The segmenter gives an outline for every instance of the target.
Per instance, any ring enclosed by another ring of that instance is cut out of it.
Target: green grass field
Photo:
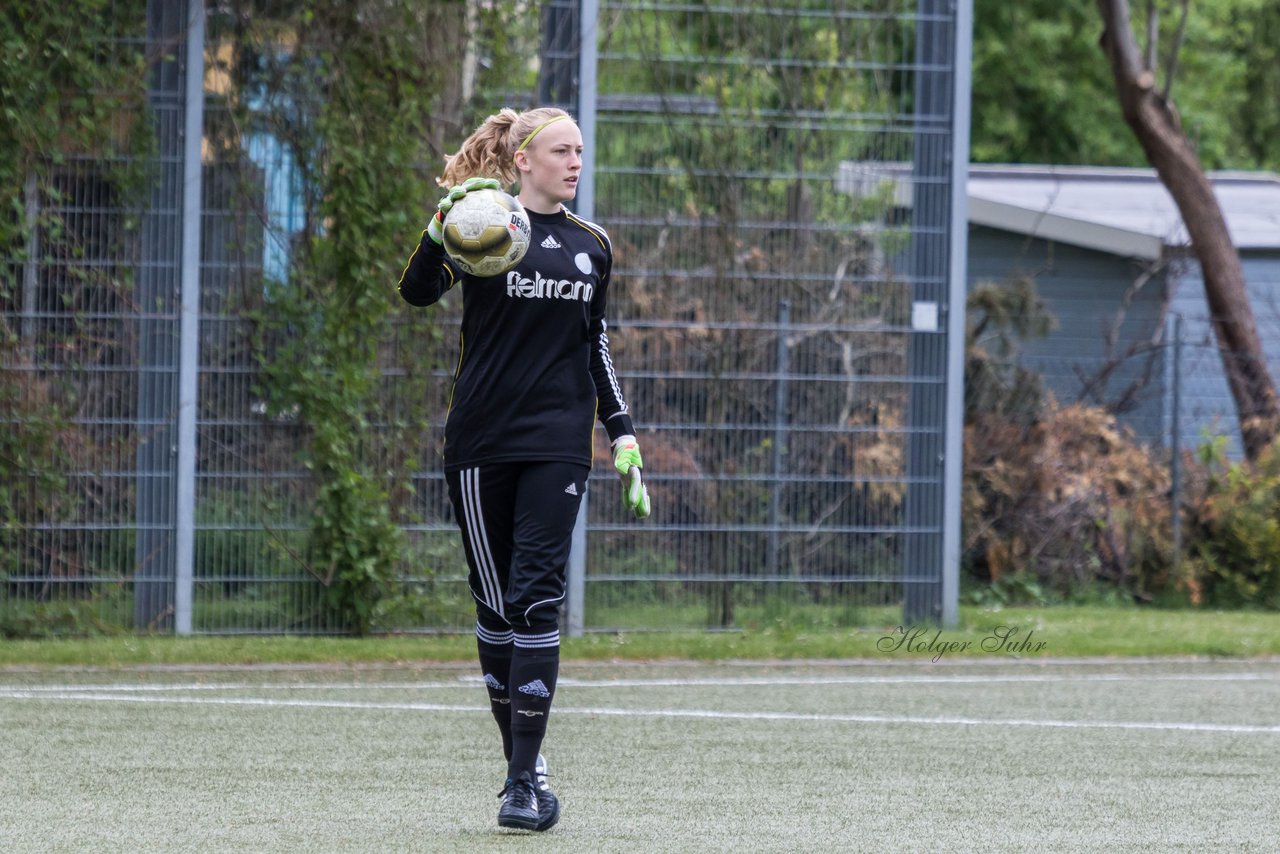
[[[926,662],[566,664],[545,748],[565,811],[560,827],[539,836],[498,831],[495,821],[503,765],[481,685],[462,665],[8,671],[0,681],[5,773],[0,779],[0,834],[6,851],[633,852],[970,850],[1071,851],[1269,850],[1279,836],[1280,663],[1270,660],[1178,660],[1136,662],[970,661],[936,665]]]
[[[545,835],[499,832],[495,819],[503,772],[497,735],[472,663],[470,637],[386,638],[363,641],[305,638],[124,638],[1,644],[0,848],[7,852],[470,852],[1145,851],[1273,850],[1280,833],[1280,663],[1275,615],[1135,611],[1131,609],[1053,609],[1046,611],[966,612],[963,626],[904,640],[893,626],[812,634],[776,630],[710,635],[602,635],[569,641],[545,751],[565,810],[561,825]],[[1037,650],[982,649],[996,627],[1013,625],[1045,646]]]

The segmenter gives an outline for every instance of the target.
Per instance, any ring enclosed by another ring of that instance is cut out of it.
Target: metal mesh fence
[[[1100,339],[1054,338],[1054,349],[1073,351],[1073,355],[1022,354],[1019,362],[1032,372],[1060,405],[1084,404],[1099,407],[1113,414],[1118,422],[1140,442],[1155,449],[1190,448],[1222,441],[1221,454],[1230,460],[1242,457],[1236,406],[1225,379],[1221,352],[1205,317],[1187,318],[1173,314],[1155,330],[1145,329],[1146,339],[1111,353]],[[1268,350],[1280,337],[1267,334],[1267,325],[1259,315],[1259,327]]]
[[[168,179],[163,157],[135,158],[120,153],[137,135],[138,116],[121,110],[100,142],[102,151],[71,144],[62,149],[36,152],[27,162],[21,198],[7,200],[6,210],[22,209],[19,237],[4,244],[0,280],[0,451],[0,573],[4,578],[5,630],[17,633],[100,625],[132,625],[134,578],[146,574],[158,555],[146,538],[155,528],[154,505],[138,503],[139,487],[154,473],[148,451],[164,428],[137,404],[143,384],[162,390],[169,378],[156,353],[174,310],[160,301],[170,274],[162,260],[143,265],[143,243],[166,239]],[[174,120],[169,58],[159,33],[149,33],[142,3],[113,3],[108,27],[79,43],[112,67],[135,67],[151,56],[148,78],[127,92],[112,87],[65,94],[82,100],[103,98],[139,109],[150,91],[157,138],[172,130]],[[129,190],[145,181],[156,188],[143,196]],[[143,356],[152,359],[151,370],[139,370]]]
[[[591,105],[576,101],[582,29],[577,2],[511,11],[542,39],[504,42],[539,67],[538,93],[463,85],[459,95],[479,117],[493,104],[558,101],[595,110],[593,218],[610,231],[617,258],[610,310],[614,357],[641,434],[656,516],[641,525],[624,518],[611,477],[597,473],[587,508],[585,627],[733,626],[782,619],[854,624],[868,607],[899,606],[913,585],[937,586],[940,558],[948,265],[955,8],[933,0],[696,4],[664,2],[600,2],[594,40],[597,86]],[[17,632],[96,625],[170,628],[180,596],[174,572],[183,504],[177,495],[183,134],[186,4],[136,3],[109,42],[148,57],[146,91],[154,147],[127,155],[149,189],[126,202],[114,173],[90,153],[48,170],[26,200],[36,246],[10,247],[1,311],[20,346],[6,350],[0,376],[19,393],[4,420],[26,438],[47,430],[49,457],[20,467],[0,530],[6,628]],[[304,560],[314,486],[297,453],[307,427],[297,412],[273,410],[262,387],[261,354],[273,346],[253,319],[288,282],[295,245],[308,234],[306,186],[285,131],[312,108],[297,88],[272,90],[271,61],[289,51],[289,38],[245,19],[244,10],[271,11],[269,3],[211,6],[204,41],[198,386],[196,391],[191,630],[198,632],[337,631],[320,581]],[[377,616],[381,630],[461,629],[472,619],[461,552],[435,449],[448,398],[460,304],[448,300],[428,312],[397,313],[380,343],[382,383],[368,453],[393,457],[396,424],[412,418],[426,428],[399,517],[407,536],[399,597]],[[473,11],[462,14],[475,42],[463,61],[482,67],[488,34]],[[258,74],[240,67],[252,53]]]
[[[807,605],[847,620],[851,606],[899,602],[902,594],[911,383],[939,382],[943,361],[911,365],[912,251],[945,253],[945,239],[929,242],[879,182],[837,189],[841,165],[911,161],[922,117],[914,113],[918,22],[915,4],[881,3],[850,10],[838,4],[750,4],[695,8],[685,4],[603,3],[595,216],[610,230],[621,259],[612,303],[619,327],[617,358],[642,425],[658,516],[646,527],[620,524],[608,489],[594,499],[586,588],[588,621],[611,626],[664,613],[686,623],[722,625]],[[945,171],[919,175],[944,184]],[[941,430],[940,418],[922,429]]]

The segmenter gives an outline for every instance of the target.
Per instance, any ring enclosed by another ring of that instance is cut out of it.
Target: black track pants
[[[446,473],[449,494],[462,535],[469,568],[469,584],[479,615],[492,625],[494,617],[519,631],[554,628],[558,623],[558,609],[565,596],[565,574],[575,521],[589,472],[588,466],[559,462],[534,462],[484,466]]]

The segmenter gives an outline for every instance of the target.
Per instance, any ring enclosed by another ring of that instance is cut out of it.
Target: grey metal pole
[[[577,117],[584,144],[582,168],[579,179],[574,207],[575,212],[590,220],[594,215],[594,157],[597,120],[598,84],[597,68],[598,60],[598,47],[597,42],[599,7],[598,0],[582,0],[580,22],[580,61]]]
[[[139,261],[134,287],[137,314],[136,523],[134,586],[134,619],[136,628],[154,631],[173,631],[175,622],[176,510],[176,417],[178,405],[177,374],[180,313],[181,222],[174,212],[182,209],[183,107],[185,88],[179,52],[170,47],[185,44],[186,4],[163,0],[147,0],[147,41],[153,52],[149,65],[148,104],[155,137],[154,168],[149,205],[142,211],[139,232]]]
[[[26,242],[26,260],[23,266],[21,345],[27,358],[34,362],[37,355],[35,346],[37,325],[36,314],[38,304],[39,262],[39,235],[38,231],[39,199],[37,174],[33,168],[27,175],[24,184],[25,224],[27,229]]]
[[[906,431],[904,454],[906,489],[902,505],[901,561],[903,589],[903,618],[906,624],[944,622],[944,585],[946,581],[947,477],[956,461],[948,422],[949,398],[956,385],[952,376],[954,336],[945,332],[942,323],[958,322],[950,308],[964,270],[955,268],[956,191],[954,182],[966,172],[967,148],[958,147],[955,122],[968,120],[959,113],[956,49],[964,38],[955,22],[956,0],[917,0],[912,149],[912,230],[907,268],[913,316],[906,337],[906,368],[911,379],[904,416]]]
[[[947,357],[943,486],[941,616],[942,626],[956,626],[958,618],[963,441],[964,393],[963,379],[967,294],[967,189],[971,115],[970,110],[973,9],[973,0],[957,0],[956,9],[953,73],[953,104],[949,284],[947,320]]]
[[[579,36],[579,81],[577,118],[584,145],[583,161],[573,211],[583,218],[590,219],[594,216],[594,154],[596,130],[597,76],[597,51],[598,0],[581,0]],[[587,539],[586,535],[590,490],[582,496],[573,536],[567,571],[567,628],[570,638],[583,635],[585,624],[585,608],[584,604]]]
[[[1174,578],[1180,577],[1182,559],[1181,490],[1181,456],[1182,446],[1180,422],[1181,416],[1182,358],[1183,319],[1181,315],[1175,315],[1173,319],[1173,353],[1171,421],[1170,428],[1171,462],[1171,517],[1172,529]]]
[[[203,0],[188,0],[187,43],[186,53],[182,204],[182,246],[180,276],[180,321],[177,440],[175,563],[175,629],[178,635],[190,635],[193,627],[195,516],[196,423],[198,396],[202,175],[203,99],[205,19]]]
[[[780,567],[780,492],[786,442],[786,421],[787,375],[789,368],[789,357],[787,339],[787,328],[790,323],[790,300],[780,299],[777,305],[776,381],[775,386],[774,431],[772,454],[772,478],[769,503],[769,542],[767,560],[767,575],[777,577]]]

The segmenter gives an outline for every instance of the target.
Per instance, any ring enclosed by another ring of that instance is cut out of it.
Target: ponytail
[[[446,164],[442,176],[437,182],[442,187],[452,187],[472,177],[495,178],[506,188],[518,181],[519,174],[512,157],[523,142],[528,147],[536,144],[537,131],[552,119],[569,116],[564,110],[552,107],[540,107],[519,113],[507,107],[490,116],[465,140],[456,153],[445,157]]]

